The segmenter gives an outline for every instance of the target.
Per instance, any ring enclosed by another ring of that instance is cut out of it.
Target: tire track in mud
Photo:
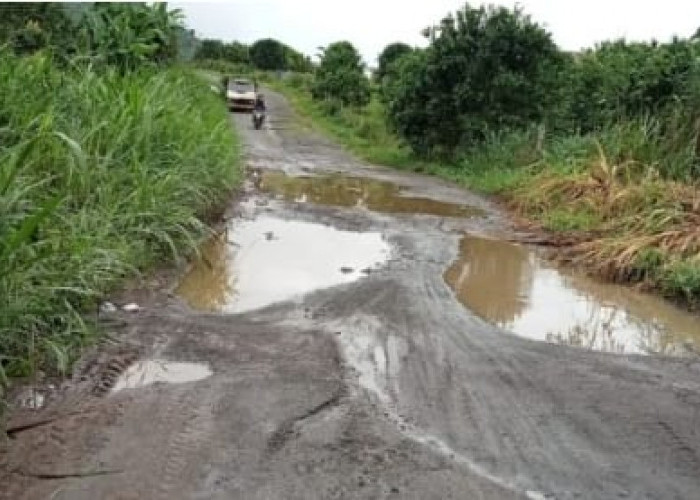
[[[331,322],[327,329],[329,335],[341,331],[338,341],[344,361],[358,375],[355,379],[355,384],[360,391],[365,391],[376,399],[380,414],[394,426],[399,433],[414,442],[460,467],[472,474],[516,496],[520,495],[535,500],[545,499],[544,495],[538,491],[525,489],[514,481],[495,474],[464,453],[457,450],[438,437],[422,429],[405,417],[398,407],[398,386],[393,386],[388,365],[390,358],[387,354],[389,350],[387,346],[389,334],[382,339],[377,333],[383,326],[382,322],[370,316],[365,317],[357,312],[349,319],[337,319]],[[394,299],[387,286],[385,294],[366,294],[360,302],[352,300],[353,307],[358,311],[382,306],[383,301]],[[357,349],[357,339],[367,336],[373,337],[367,344],[373,351]],[[401,319],[399,331],[410,332],[409,323],[406,317],[396,316]],[[428,297],[434,297],[435,292],[427,282],[422,284],[429,289],[425,291]],[[374,361],[368,371],[367,363],[359,361],[363,357]],[[383,379],[368,383],[368,378],[376,378],[378,374],[383,375]],[[376,348],[383,349],[384,355],[376,356]],[[384,365],[384,369],[377,367],[377,362]],[[321,316],[313,315],[317,319]]]
[[[178,419],[181,430],[175,432],[164,451],[163,455],[164,463],[157,480],[157,486],[152,488],[157,492],[156,499],[161,500],[171,500],[176,487],[183,488],[181,478],[185,477],[184,472],[192,463],[197,455],[196,451],[202,443],[208,441],[202,438],[207,437],[210,431],[212,418],[211,413],[207,411],[209,405],[197,400],[193,391],[187,391],[181,399],[175,400],[167,409],[167,415],[180,415]]]
[[[291,418],[282,423],[272,434],[268,440],[267,445],[267,452],[273,454],[282,449],[289,440],[293,439],[300,434],[305,423],[310,419],[318,416],[339,406],[343,397],[345,392],[342,387],[332,393],[331,397],[314,406],[302,414]]]
[[[503,334],[476,336],[460,334],[466,327],[446,329],[440,342],[428,333],[432,324],[446,324],[438,304],[443,296],[442,284],[422,283],[422,273],[414,269],[410,277],[418,289],[409,295],[422,297],[421,318],[416,320],[414,313],[393,314],[392,309],[408,311],[400,294],[390,297],[366,293],[361,286],[334,299],[335,306],[325,305],[324,315],[314,317],[331,333],[337,331],[345,362],[361,375],[355,381],[363,390],[375,395],[380,408],[404,435],[461,465],[466,470],[508,490],[535,498],[573,498],[592,491],[594,499],[619,494],[642,495],[684,491],[697,478],[675,485],[669,478],[692,477],[692,470],[699,470],[696,450],[697,434],[688,435],[683,419],[659,420],[667,411],[664,401],[678,396],[663,393],[656,374],[645,367],[650,360],[584,352],[574,349],[553,347],[513,337],[502,343]],[[374,355],[375,348],[388,353],[388,340],[395,336],[407,339],[409,356],[399,374],[399,384],[386,366],[390,355]],[[435,422],[428,419],[435,411],[412,411],[410,401],[414,396],[394,387],[408,383],[411,393],[423,394],[415,401],[447,404],[442,415]],[[656,386],[663,396],[659,409],[639,407],[634,394],[648,400]],[[657,467],[667,473],[655,480],[648,476]],[[677,409],[697,416],[690,403]],[[383,315],[397,319],[391,325],[379,320]],[[453,428],[450,420],[456,417],[458,407],[461,421]],[[679,370],[685,362],[672,360]],[[431,429],[437,422],[439,435]],[[419,416],[419,422],[407,415]],[[420,358],[411,357],[420,351]]]

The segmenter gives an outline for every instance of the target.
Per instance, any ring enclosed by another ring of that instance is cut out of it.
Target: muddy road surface
[[[364,165],[306,128],[280,97],[269,91],[270,115],[264,130],[253,131],[249,115],[231,116],[245,141],[249,176],[244,191],[229,208],[221,232],[202,248],[201,257],[179,276],[163,275],[115,299],[115,303],[138,302],[140,311],[104,310],[102,318],[112,335],[79,363],[74,378],[30,408],[15,410],[9,422],[11,438],[0,456],[0,495],[14,499],[586,499],[700,499],[700,361],[695,353],[698,321],[626,290],[606,289],[603,297],[595,284],[584,285],[538,263],[536,255],[501,241],[514,236],[505,219],[485,200],[436,179]],[[555,316],[569,331],[549,334]],[[537,301],[537,313],[527,311]]]

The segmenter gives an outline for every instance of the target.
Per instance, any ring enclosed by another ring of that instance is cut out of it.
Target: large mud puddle
[[[501,241],[465,236],[460,243],[460,258],[445,272],[445,279],[455,291],[460,301],[482,318],[516,334],[533,339],[616,353],[664,354],[681,355],[700,351],[700,321],[694,316],[659,298],[638,292],[626,287],[598,282],[585,276],[563,272],[549,265],[525,247]]]
[[[470,217],[481,216],[485,213],[478,208],[434,200],[427,198],[403,196],[401,187],[389,182],[385,182],[372,179],[339,175],[290,177],[281,172],[264,171],[259,179],[259,187],[262,191],[278,195],[287,201],[345,207],[363,207],[376,212],[395,214],[424,214],[448,217]]]
[[[286,220],[266,216],[250,220],[234,220],[229,231],[213,238],[203,247],[200,258],[195,261],[179,285],[177,292],[193,307],[204,310],[226,312],[241,312],[297,297],[312,291],[351,282],[365,276],[390,258],[390,246],[381,233],[344,231],[321,224]]]

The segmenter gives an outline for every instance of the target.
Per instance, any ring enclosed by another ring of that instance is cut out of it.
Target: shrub
[[[558,77],[565,60],[552,40],[550,34],[533,22],[517,8],[512,10],[501,7],[467,7],[444,19],[439,26],[426,32],[432,39],[428,48],[422,53],[405,61],[399,79],[387,83],[386,95],[389,103],[389,115],[398,133],[420,154],[452,155],[458,148],[483,141],[490,131],[523,127],[534,121],[546,120],[560,89]]]
[[[316,72],[312,91],[313,99],[327,101],[336,101],[343,105],[363,106],[369,103],[370,97],[370,89],[369,82],[363,71],[363,66],[359,53],[350,42],[341,41],[332,44],[323,51],[320,65]]]

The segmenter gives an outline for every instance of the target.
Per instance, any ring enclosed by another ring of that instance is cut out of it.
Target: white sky
[[[366,63],[373,65],[379,52],[389,43],[396,41],[423,46],[425,42],[419,32],[426,26],[437,23],[448,13],[457,10],[465,4],[464,0],[232,0],[217,2],[170,2],[170,7],[183,9],[188,27],[196,30],[198,36],[251,43],[260,38],[275,38],[308,55],[316,54],[317,48],[339,40],[349,40],[359,49]],[[676,34],[683,37],[690,37],[700,25],[700,0],[537,0],[520,0],[519,4],[538,22],[545,25],[553,35],[555,41],[565,50],[576,50],[606,39],[624,37],[630,40],[647,40],[653,38],[663,41]],[[515,2],[495,2],[510,6]],[[482,2],[472,1],[473,6]]]

